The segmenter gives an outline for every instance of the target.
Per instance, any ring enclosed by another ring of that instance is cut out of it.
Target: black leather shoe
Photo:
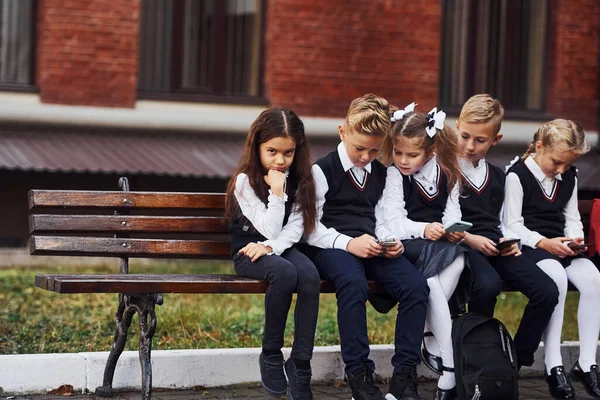
[[[400,373],[395,373],[391,378],[388,392],[384,399],[388,400],[421,400],[418,390],[418,381],[415,367],[406,367],[405,365]]]
[[[570,372],[571,378],[575,381],[581,382],[589,396],[600,399],[600,389],[598,379],[598,373],[599,369],[598,365],[594,364],[590,367],[590,372],[583,372],[579,363],[577,362],[572,368]]]
[[[441,389],[438,387],[435,392],[434,395],[434,400],[456,400],[457,398],[457,392],[456,387],[451,389]]]
[[[442,359],[440,356],[436,356],[430,353],[427,349],[425,345],[425,341],[423,340],[421,351],[421,359],[425,366],[438,375],[442,375],[443,372],[442,367]],[[425,332],[423,337],[433,336],[433,332]]]
[[[550,376],[545,372],[546,381],[548,385],[550,393],[553,398],[557,400],[575,399],[575,391],[562,365],[554,367],[550,371]]]

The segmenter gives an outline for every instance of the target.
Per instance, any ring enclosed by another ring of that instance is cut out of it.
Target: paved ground
[[[274,400],[266,394],[258,384],[232,387],[203,389],[179,391],[154,391],[153,400],[178,400],[213,399],[231,399]],[[535,378],[520,379],[520,400],[553,400],[548,393],[547,387],[543,379]],[[339,381],[337,384],[325,385],[314,385],[313,390],[316,400],[350,400],[351,396],[348,386]],[[36,396],[28,396],[0,397],[1,400],[65,400],[65,396],[40,395]],[[423,400],[429,400],[433,398],[433,392],[435,388],[435,382],[429,381],[420,383],[420,392]],[[142,396],[137,392],[123,392],[112,398],[116,400],[139,400]],[[589,399],[583,388],[579,383],[575,383],[577,399]],[[103,398],[92,395],[76,395],[69,398],[76,400],[99,400]],[[388,385],[381,385],[381,389],[385,393]]]

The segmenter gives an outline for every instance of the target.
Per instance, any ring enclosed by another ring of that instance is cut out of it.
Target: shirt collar
[[[481,158],[478,162],[478,165],[474,167],[472,163],[472,162],[469,161],[462,158],[463,157],[458,157],[459,166],[462,171],[469,170],[478,170],[485,167],[486,163],[486,162],[485,158]]]
[[[437,178],[437,172],[438,174],[437,166],[436,155],[432,155],[434,156],[426,163],[423,166],[417,173],[419,173],[426,179],[431,182],[435,182]]]
[[[354,167],[359,168],[361,167],[356,167],[349,158],[346,150],[345,143],[341,141],[337,147],[337,151],[345,173],[349,170]],[[371,173],[371,162],[364,167],[364,168],[367,172]]]
[[[540,167],[534,159],[536,153],[532,153],[524,162],[529,169],[537,180],[541,182],[545,179],[552,180],[552,178],[546,176],[543,172]],[[558,174],[554,178],[562,181],[562,174]]]

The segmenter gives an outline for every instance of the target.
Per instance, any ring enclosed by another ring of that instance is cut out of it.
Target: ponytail
[[[458,141],[455,133],[449,126],[445,125],[442,130],[438,129],[436,134],[434,137],[434,146],[438,161],[448,178],[448,190],[451,191],[457,183],[459,188],[462,187],[462,182],[459,164],[458,161]]]

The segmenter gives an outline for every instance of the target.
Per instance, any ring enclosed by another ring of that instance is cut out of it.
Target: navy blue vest
[[[519,177],[524,193],[523,198],[522,215],[524,219],[524,225],[530,230],[535,231],[548,238],[559,237],[564,236],[565,220],[563,211],[573,193],[575,185],[576,171],[575,167],[571,167],[569,170],[562,174],[562,180],[555,179],[552,192],[549,197],[544,192],[541,185],[523,161],[519,161],[510,168],[508,172],[513,172]]]
[[[437,174],[438,172],[437,185],[438,189],[436,194],[430,197],[428,193],[415,178],[402,175],[403,181],[403,187],[405,206],[409,219],[416,222],[441,222],[446,206],[449,194],[448,185],[448,180],[446,175],[442,170],[440,166],[436,162]]]
[[[463,220],[472,223],[473,227],[469,229],[469,233],[483,236],[497,242],[503,235],[499,227],[500,223],[499,215],[501,211],[504,200],[504,189],[506,176],[501,168],[497,167],[486,162],[486,176],[482,184],[479,188],[469,180],[467,176],[463,173],[463,188],[460,200],[460,204]]]
[[[325,203],[323,207],[323,214],[320,222],[327,228],[333,228],[339,232],[354,238],[366,234],[375,236],[375,226],[376,222],[374,209],[383,192],[386,176],[386,169],[379,161],[375,160],[371,163],[371,173],[366,172],[364,181],[360,182],[354,177],[351,170],[344,171],[338,152],[334,150],[316,162],[325,175],[329,188],[325,196]]]
[[[231,237],[231,256],[233,257],[241,249],[249,243],[263,241],[267,240],[242,213],[239,205],[231,219],[228,231]],[[285,213],[282,227],[286,225],[290,215],[297,187],[292,181],[290,176],[286,190],[288,195],[288,199],[285,204]],[[269,200],[263,199],[261,200],[267,205]]]

